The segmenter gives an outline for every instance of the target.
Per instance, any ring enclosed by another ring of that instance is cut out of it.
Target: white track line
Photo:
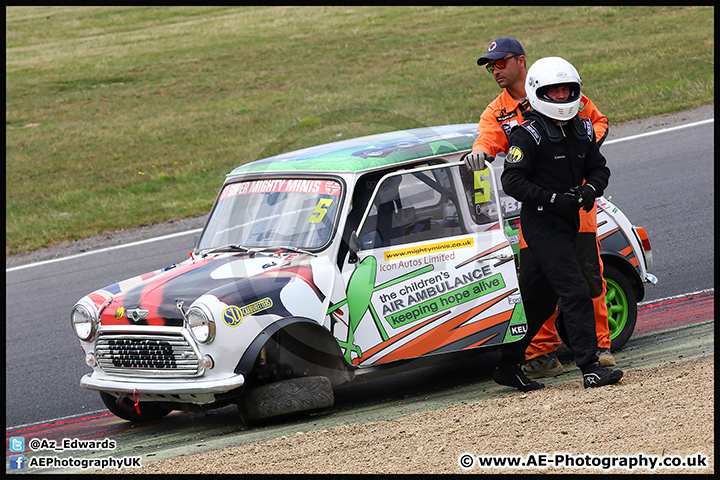
[[[32,267],[73,259],[93,254],[106,252],[153,242],[165,240],[172,238],[201,232],[202,228],[170,234],[166,235],[120,245],[90,251],[72,255],[70,256],[57,258],[19,266],[8,268],[6,269],[6,273]]]
[[[69,256],[52,259],[9,268],[6,268],[6,273],[62,261],[74,259],[88,255],[110,251],[168,239],[180,236],[202,232],[201,228],[188,231],[181,232],[116,246],[99,249]],[[685,128],[690,128],[705,124],[715,122],[713,118],[678,126],[661,129],[656,131],[639,134],[621,138],[605,141],[602,145],[607,145],[664,133]]]
[[[639,307],[650,304],[665,302],[678,299],[689,296],[707,293],[714,292],[714,288],[707,289],[686,293],[672,296],[658,299],[651,300],[639,303],[636,305]]]
[[[611,144],[618,143],[623,141],[634,140],[640,138],[661,134],[676,130],[693,127],[699,126],[705,124],[714,122],[714,118],[687,124],[673,127],[665,128],[658,130],[630,136],[624,137],[603,142],[603,146]]]

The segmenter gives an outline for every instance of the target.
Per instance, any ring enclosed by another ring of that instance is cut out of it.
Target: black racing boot
[[[494,381],[499,384],[514,387],[524,392],[541,389],[545,387],[545,385],[539,382],[531,380],[525,375],[519,365],[507,364],[500,363],[494,373]]]
[[[623,374],[622,370],[612,370],[602,367],[599,361],[582,368],[584,388],[591,388],[600,387],[616,383],[622,378]]]

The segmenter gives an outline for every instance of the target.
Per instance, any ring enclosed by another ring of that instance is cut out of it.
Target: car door
[[[525,332],[525,318],[517,283],[516,268],[511,247],[504,230],[491,169],[472,173],[459,163],[399,171],[387,174],[378,181],[357,232],[360,245],[356,261],[343,276],[346,284],[346,298],[334,305],[330,312],[335,318],[333,332],[349,363],[363,366],[441,353],[495,345],[520,339]]]

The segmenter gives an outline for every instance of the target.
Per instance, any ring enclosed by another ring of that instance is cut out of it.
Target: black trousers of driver
[[[524,352],[547,318],[551,316],[556,306],[563,312],[564,329],[576,363],[581,369],[597,361],[597,341],[593,306],[588,285],[576,254],[579,225],[579,209],[573,213],[558,211],[552,195],[562,195],[585,181],[595,187],[595,197],[600,196],[607,186],[610,172],[596,142],[593,128],[589,119],[577,117],[567,122],[557,122],[534,111],[525,114],[526,120],[512,130],[509,139],[510,146],[501,179],[505,193],[522,202],[521,227],[528,248],[521,249],[519,284],[526,314],[528,330],[522,340],[505,345],[501,349],[503,362],[518,364],[524,360]]]

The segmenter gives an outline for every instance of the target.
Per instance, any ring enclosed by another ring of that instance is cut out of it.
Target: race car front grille
[[[150,334],[109,333],[101,334],[98,339],[95,352],[99,367],[106,373],[156,378],[161,377],[195,377],[201,373],[201,365],[199,357],[192,346],[182,334],[178,333]]]

